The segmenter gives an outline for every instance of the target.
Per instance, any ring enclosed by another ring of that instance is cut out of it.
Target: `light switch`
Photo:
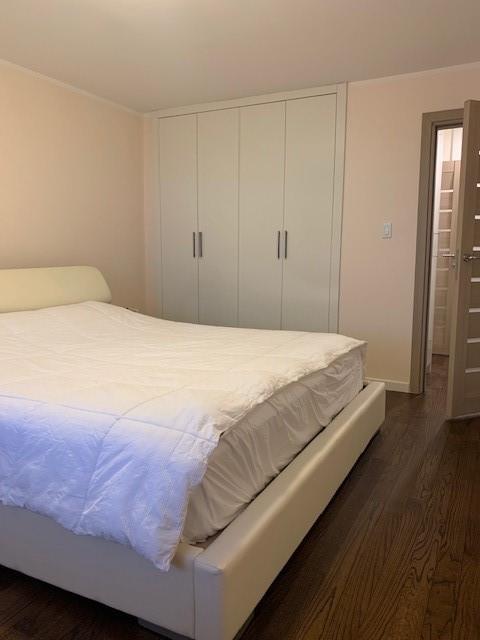
[[[387,222],[383,224],[383,233],[382,238],[385,239],[390,239],[392,236],[392,223],[388,222]]]

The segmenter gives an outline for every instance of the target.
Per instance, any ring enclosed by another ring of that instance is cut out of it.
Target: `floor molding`
[[[406,393],[410,393],[410,387],[409,383],[394,380],[374,378],[372,377],[367,377],[364,379],[368,382],[381,382],[385,383],[386,389],[389,391],[393,391]]]

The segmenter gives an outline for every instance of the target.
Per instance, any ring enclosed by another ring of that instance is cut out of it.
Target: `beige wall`
[[[370,377],[391,380],[407,391],[410,371],[419,169],[422,113],[460,107],[469,98],[480,99],[480,65],[466,66],[349,85],[347,118],[346,158],[341,279],[340,331],[369,341],[367,373]],[[393,239],[381,240],[383,221],[393,223]]]
[[[144,306],[143,190],[142,117],[95,98],[80,93],[10,65],[0,64],[0,268],[88,264],[98,266],[104,273],[111,286],[115,302],[140,307]]]

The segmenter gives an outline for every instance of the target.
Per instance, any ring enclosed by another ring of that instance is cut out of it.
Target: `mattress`
[[[233,428],[224,434],[209,460],[206,473],[200,485],[195,488],[191,495],[183,535],[184,541],[194,544],[205,540],[227,526],[282,469],[362,390],[364,377],[364,351],[355,349],[338,358],[327,367],[287,386],[255,408]]]
[[[129,546],[163,570],[168,570],[183,532],[190,496],[203,480],[211,458],[222,439],[227,438],[252,411],[290,385],[327,368],[347,353],[363,349],[364,343],[342,335],[213,327],[158,320],[104,303],[89,302],[39,310],[0,314],[0,503],[26,508],[51,518],[75,534],[103,537]]]

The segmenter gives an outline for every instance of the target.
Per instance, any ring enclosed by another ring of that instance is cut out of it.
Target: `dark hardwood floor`
[[[446,376],[446,359],[436,356],[426,395],[418,397],[389,392],[386,423],[340,489],[336,496],[262,600],[241,640],[448,640],[480,640],[480,419],[448,424],[444,419]],[[140,628],[132,618],[5,569],[0,569],[0,640],[155,640],[158,636]]]

